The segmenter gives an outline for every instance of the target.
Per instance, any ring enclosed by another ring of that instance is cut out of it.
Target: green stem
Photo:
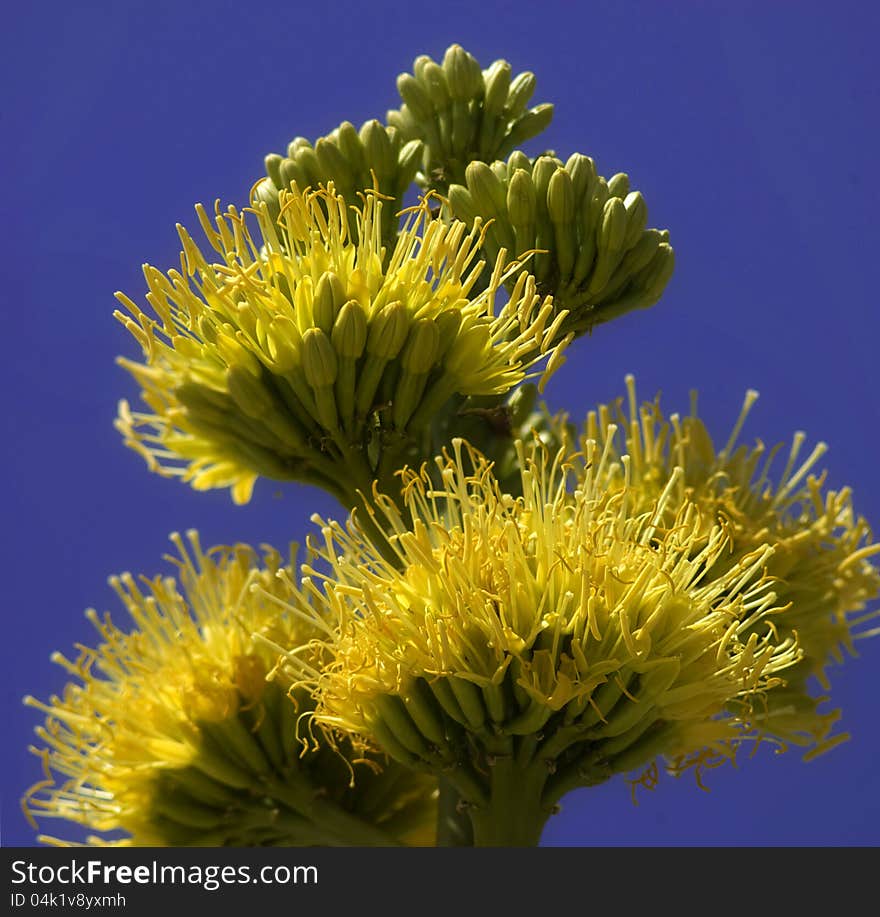
[[[497,757],[490,767],[488,803],[468,810],[474,830],[474,846],[495,846],[518,847],[537,846],[545,823],[552,811],[541,801],[548,774],[547,769],[538,762],[523,768],[512,756]]]

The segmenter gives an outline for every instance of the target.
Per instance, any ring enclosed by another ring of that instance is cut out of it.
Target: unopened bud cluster
[[[255,192],[257,200],[265,202],[271,219],[277,221],[280,211],[278,193],[282,190],[289,191],[294,182],[300,189],[326,187],[332,183],[339,195],[352,204],[358,204],[367,190],[376,191],[389,202],[381,214],[381,235],[390,252],[393,245],[404,195],[414,179],[423,154],[423,144],[418,140],[402,141],[401,132],[374,119],[365,122],[359,131],[347,120],[328,135],[317,140],[314,145],[302,137],[297,137],[289,144],[286,157],[274,153],[266,157],[265,164],[268,177],[258,184]],[[349,230],[352,238],[357,240],[358,226],[353,210],[349,216]]]
[[[674,269],[674,255],[667,230],[647,229],[647,206],[641,192],[631,190],[628,176],[620,172],[607,180],[597,174],[592,158],[575,153],[565,163],[550,154],[532,160],[517,150],[504,162],[472,162],[466,169],[465,182],[451,186],[447,195],[453,215],[471,225],[478,217],[493,221],[486,231],[485,247],[489,258],[502,248],[519,255],[537,251],[525,268],[536,277],[540,289],[553,295],[557,307],[570,310],[566,326],[579,333],[630,310],[651,306],[661,297]]]
[[[440,65],[425,54],[415,59],[413,72],[398,76],[397,86],[404,103],[400,110],[388,112],[388,123],[399,129],[403,138],[423,140],[425,144],[422,167],[424,185],[444,189],[453,181],[462,182],[467,164],[475,159],[489,162],[505,157],[517,147],[545,129],[552,119],[553,106],[549,104],[527,107],[537,85],[534,74],[526,71],[513,78],[510,63],[499,59],[483,71],[477,60],[460,46],[454,44],[448,48]]]

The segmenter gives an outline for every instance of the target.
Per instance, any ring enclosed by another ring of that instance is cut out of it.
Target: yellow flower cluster
[[[880,551],[864,522],[853,514],[850,491],[823,493],[823,479],[808,474],[824,446],[799,463],[800,433],[775,485],[762,449],[736,445],[753,393],[724,448],[717,451],[698,417],[664,419],[656,402],[638,407],[633,380],[629,378],[630,402],[592,411],[576,444],[564,417],[553,422],[554,452],[538,438],[517,447],[522,482],[515,497],[500,486],[491,463],[461,439],[435,465],[403,473],[403,507],[381,494],[374,495],[379,524],[391,533],[392,556],[372,544],[354,516],[346,526],[319,519],[323,542],[310,544],[311,558],[293,607],[321,622],[326,663],[320,671],[307,670],[292,653],[285,671],[315,694],[314,719],[332,735],[355,735],[405,764],[446,777],[469,808],[479,844],[516,836],[516,826],[502,815],[514,780],[526,823],[539,828],[555,803],[569,789],[649,766],[663,756],[674,773],[732,756],[741,744],[769,739],[779,746],[800,745],[814,756],[847,737],[831,734],[839,713],[819,712],[823,698],[811,696],[808,678],[867,631],[857,629],[878,612],[864,613],[865,603],[880,591],[880,574],[869,558]]]
[[[567,340],[558,333],[564,316],[554,314],[550,300],[537,296],[533,279],[523,274],[502,306],[495,303],[498,290],[518,266],[499,254],[486,289],[474,290],[485,264],[477,260],[483,230],[435,219],[426,200],[410,211],[389,258],[381,242],[381,198],[370,192],[355,209],[331,188],[301,192],[295,184],[279,195],[280,216],[272,220],[266,203],[255,198],[251,209],[218,211],[212,223],[202,207],[197,208],[205,235],[220,260],[210,262],[185,230],[179,229],[183,247],[180,271],[163,272],[145,266],[151,316],[122,294],[116,294],[128,311],[116,314],[143,347],[144,362],[120,360],[140,384],[150,413],[137,413],[123,401],[117,425],[129,446],[140,452],[154,471],[182,477],[197,489],[230,486],[235,502],[247,502],[257,476],[313,482],[348,501],[355,487],[368,492],[374,478],[397,470],[393,444],[425,425],[453,395],[501,395],[523,380],[534,364],[545,360],[544,379],[559,363]],[[353,211],[359,232],[354,240],[348,225]]]
[[[689,500],[700,508],[707,536],[711,526],[722,522],[731,532],[732,551],[725,563],[732,565],[764,544],[773,548],[766,567],[783,612],[773,618],[777,629],[796,636],[803,658],[796,670],[787,674],[788,683],[797,683],[799,699],[774,691],[765,718],[768,731],[799,745],[813,746],[813,754],[846,737],[827,738],[839,711],[819,715],[814,708],[825,697],[809,701],[803,696],[807,677],[816,676],[824,689],[830,688],[825,670],[830,661],[843,662],[843,650],[854,653],[854,640],[878,633],[863,626],[880,613],[865,608],[880,592],[880,572],[870,561],[880,550],[866,521],[854,512],[851,489],[825,490],[826,475],[810,473],[828,448],[821,441],[804,457],[805,434],[796,433],[776,477],[773,465],[783,447],[781,443],[768,450],[759,440],[752,448],[737,441],[758,394],[748,391],[741,411],[723,448],[716,448],[693,403],[689,417],[664,416],[658,401],[639,404],[634,379],[627,380],[628,397],[589,413],[581,435],[581,443],[596,442],[606,455],[602,485],[612,493],[626,488],[637,512],[652,507],[676,468],[683,469],[666,509],[665,524],[673,524],[674,508]],[[563,418],[556,421],[556,435],[562,435]]]
[[[96,648],[81,646],[75,660],[54,656],[75,680],[47,703],[27,699],[46,714],[46,724],[38,729],[46,779],[31,788],[24,805],[31,818],[61,818],[98,832],[125,832],[125,843],[138,846],[178,846],[431,843],[435,827],[432,782],[376,757],[353,765],[354,756],[300,736],[299,719],[311,707],[308,695],[268,681],[277,658],[274,645],[298,646],[305,664],[310,658],[308,643],[320,633],[307,621],[278,607],[291,596],[290,570],[277,552],[267,549],[261,557],[245,545],[203,553],[193,532],[188,545],[175,535],[180,579],[160,577],[139,584],[130,574],[110,580],[136,626],[129,634],[90,610],[89,617],[104,641]]]
[[[675,468],[649,509],[640,508],[632,486],[608,490],[610,449],[584,441],[582,457],[549,453],[539,444],[521,449],[522,497],[502,493],[485,458],[457,440],[453,452],[437,462],[442,486],[435,486],[427,469],[404,474],[404,513],[389,498],[375,497],[398,557],[389,562],[352,522],[346,527],[320,520],[324,545],[316,546],[295,607],[332,624],[325,642],[328,661],[319,673],[304,668],[293,653],[287,670],[315,693],[315,721],[340,734],[356,734],[403,763],[447,776],[470,807],[476,831],[499,830],[496,778],[513,767],[528,806],[547,815],[560,795],[575,785],[593,783],[647,764],[661,753],[681,762],[697,754],[724,753],[765,730],[766,697],[785,685],[785,673],[803,657],[794,635],[781,635],[773,620],[782,612],[767,566],[774,548],[764,544],[729,560],[734,531],[721,521],[709,525],[697,504],[675,500],[684,471]]]

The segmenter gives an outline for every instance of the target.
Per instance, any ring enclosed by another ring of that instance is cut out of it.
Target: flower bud
[[[536,136],[548,127],[552,120],[554,109],[553,103],[542,103],[526,113],[515,122],[499,152],[500,156],[506,155],[513,149],[528,140]]]
[[[646,226],[648,214],[646,202],[640,192],[636,191],[628,193],[624,199],[624,204],[627,214],[627,225],[624,248],[628,249],[635,245]]]
[[[470,192],[463,186],[459,184],[451,184],[447,193],[447,197],[454,216],[468,225],[472,227],[477,216],[481,215],[475,205]]]
[[[321,138],[316,142],[315,149],[318,162],[324,174],[325,180],[332,180],[338,188],[353,189],[357,183],[355,175],[350,164],[333,141],[327,138]]]
[[[534,93],[537,83],[534,73],[527,71],[516,76],[510,85],[506,107],[509,114],[515,117],[521,116],[525,111],[529,101]]]
[[[571,155],[565,165],[565,170],[571,177],[576,204],[580,203],[596,180],[597,176],[595,165],[590,157],[577,153]]]
[[[630,183],[627,173],[617,173],[608,180],[609,195],[623,199],[626,197],[630,190]]]
[[[487,114],[496,116],[501,115],[507,102],[511,79],[511,66],[507,61],[499,60],[494,62],[484,75],[485,93],[483,107]]]
[[[334,349],[340,358],[351,359],[358,359],[363,352],[366,343],[367,331],[367,322],[365,313],[363,308],[357,300],[351,300],[344,304],[338,314],[332,331],[331,340]]]
[[[444,112],[450,105],[450,94],[443,68],[426,56],[421,66],[417,64],[414,69],[419,83],[424,89],[427,94],[434,109],[438,112]]]
[[[280,170],[280,166],[284,158],[277,154],[270,154],[265,157],[264,162],[265,168],[268,175],[277,189],[281,189],[282,185]]]
[[[362,173],[366,168],[364,149],[359,136],[357,130],[351,122],[345,120],[336,130],[339,148],[355,173]]]
[[[338,311],[346,299],[345,290],[342,283],[337,275],[330,271],[322,273],[315,287],[313,297],[313,313],[315,325],[327,334],[331,332]]]
[[[575,198],[572,180],[565,168],[557,168],[550,180],[547,195],[547,205],[551,221],[562,226],[567,226],[574,222],[575,208]]]
[[[488,165],[479,161],[474,161],[469,164],[466,170],[466,176],[468,187],[478,212],[485,217],[492,217],[506,212],[506,195],[505,190],[501,182]]]
[[[295,183],[302,191],[311,184],[309,177],[299,164],[290,158],[286,158],[279,164],[279,169],[281,180],[281,188],[285,190],[289,189],[291,185]]]
[[[417,121],[427,121],[433,117],[434,111],[429,95],[416,78],[407,73],[401,73],[397,79],[397,86],[399,94]]]
[[[509,219],[513,228],[533,226],[536,215],[536,193],[530,172],[520,168],[513,173],[508,185],[506,202]]]
[[[605,204],[603,211],[601,224],[599,228],[598,245],[601,252],[617,252],[622,248],[626,233],[627,219],[626,210],[622,201],[618,196],[612,196]]]
[[[440,345],[440,331],[434,319],[418,319],[413,325],[411,329],[401,356],[401,365],[406,372],[417,375],[426,374],[436,361]]]
[[[519,150],[515,150],[508,158],[507,162],[508,168],[508,174],[512,177],[517,169],[522,169],[526,171],[529,176],[531,176],[532,170],[532,162],[526,154]]]
[[[404,184],[408,185],[411,182],[423,154],[424,144],[419,140],[411,140],[404,144],[401,149],[398,156],[398,163],[401,174],[407,177]]]
[[[302,364],[307,383],[314,389],[318,389],[332,386],[335,381],[337,373],[337,358],[329,338],[321,329],[311,328],[306,331],[302,339]]]
[[[451,97],[455,100],[466,101],[479,96],[483,87],[482,73],[478,63],[474,57],[457,44],[452,44],[445,53],[442,66]]]
[[[367,161],[371,163],[380,181],[393,174],[396,167],[396,158],[392,149],[391,142],[387,129],[376,119],[365,122],[360,131],[360,138],[365,150]]]
[[[381,359],[388,360],[394,359],[398,354],[406,341],[409,328],[409,316],[405,306],[399,300],[382,307],[379,313],[370,320],[366,348],[368,353]]]

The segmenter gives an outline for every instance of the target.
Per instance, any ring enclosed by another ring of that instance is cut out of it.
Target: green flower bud
[[[599,294],[609,281],[621,258],[627,225],[627,215],[623,202],[619,197],[613,196],[606,201],[603,209],[601,222],[598,228],[596,240],[597,250],[596,261],[586,292],[592,298]]]
[[[265,157],[264,162],[266,171],[276,188],[281,189],[282,183],[280,171],[280,165],[284,158],[277,154],[270,154]]]
[[[499,180],[503,184],[507,183],[508,175],[507,163],[497,160],[490,164],[490,168],[493,173]]]
[[[626,210],[622,201],[619,197],[613,196],[605,204],[597,241],[600,252],[616,253],[622,249],[625,237],[627,225],[627,217]]]
[[[415,74],[416,78],[422,81],[424,68],[429,64],[433,62],[429,55],[423,54],[416,57],[413,63],[413,73]]]
[[[409,316],[406,308],[403,303],[396,301],[382,308],[377,315],[371,318],[369,324],[366,348],[368,353],[383,360],[390,360],[396,357],[405,343],[409,327]]]
[[[627,229],[623,248],[628,249],[635,245],[639,239],[647,223],[647,205],[641,193],[636,191],[628,193],[624,199],[624,204],[627,214]]]
[[[659,245],[656,253],[647,266],[639,273],[635,279],[648,298],[658,298],[670,279],[674,269],[674,252],[671,246],[664,242]]]
[[[306,184],[316,189],[324,180],[322,168],[314,148],[310,145],[303,144],[296,152],[295,157],[296,164],[302,171],[307,180]]]
[[[263,179],[256,187],[254,193],[255,201],[259,203],[265,203],[267,208],[270,220],[274,224],[277,220],[280,214],[277,189],[269,179]]]
[[[341,358],[350,359],[358,359],[364,351],[367,335],[367,319],[363,308],[357,300],[350,300],[342,306],[334,324],[331,336],[331,342],[335,351]]]
[[[442,67],[426,56],[421,59],[423,63],[419,64],[418,59],[414,69],[418,81],[427,94],[435,110],[442,113],[449,107],[451,99],[448,84]]]
[[[351,122],[345,120],[334,132],[337,136],[339,148],[355,173],[363,173],[367,168],[364,153],[364,149],[359,136],[357,130]]]
[[[627,173],[617,173],[608,180],[609,195],[622,199],[626,197],[630,190],[630,183]]]
[[[440,346],[440,331],[434,319],[423,318],[416,321],[411,329],[401,356],[401,364],[405,372],[417,375],[426,374],[436,361]]]
[[[309,177],[303,169],[293,159],[283,159],[279,166],[279,170],[281,179],[281,187],[286,190],[295,182],[300,189],[304,189],[311,184]]]
[[[438,357],[440,348],[440,330],[434,319],[424,318],[416,321],[412,327],[400,359],[401,372],[395,383],[390,399],[392,403],[392,421],[398,430],[405,430],[414,414],[422,401],[429,374]]]
[[[594,161],[589,157],[576,152],[570,156],[565,165],[566,172],[570,175],[573,186],[575,200],[578,204],[590,190],[597,177]]]
[[[483,106],[486,113],[497,116],[501,115],[507,102],[511,81],[511,65],[502,59],[494,62],[484,74],[485,93]]]
[[[401,73],[397,79],[397,87],[400,95],[417,121],[426,121],[433,117],[434,110],[429,95],[416,78],[407,73]]]
[[[486,218],[506,213],[506,195],[504,186],[487,164],[475,160],[469,164],[466,170],[467,185],[479,214]]]
[[[553,103],[544,103],[527,112],[515,122],[499,152],[499,156],[505,156],[513,149],[528,140],[536,136],[548,127],[552,120],[554,109]]]
[[[315,390],[332,386],[336,379],[338,368],[336,355],[329,338],[320,328],[311,328],[306,331],[302,339],[302,364],[307,383]]]
[[[349,191],[355,187],[357,182],[351,166],[339,149],[335,142],[327,138],[320,138],[315,145],[317,159],[326,180],[333,180],[339,189],[345,189]]]
[[[457,44],[452,44],[445,53],[442,66],[451,97],[455,100],[467,101],[480,95],[483,87],[482,72],[478,63],[474,57]]]
[[[398,158],[399,168],[402,176],[406,176],[405,180],[400,183],[405,187],[409,185],[415,173],[424,151],[424,144],[419,140],[412,140],[404,144],[400,151]]]
[[[308,139],[297,135],[288,145],[288,158],[295,159],[298,153],[303,149],[311,149],[311,144]]]
[[[526,154],[519,150],[515,150],[508,158],[507,162],[508,168],[508,173],[511,177],[517,169],[524,169],[531,177],[532,169],[532,162]]]
[[[447,195],[451,210],[456,218],[466,223],[467,225],[472,226],[479,213],[470,192],[464,186],[457,184],[452,184],[449,188]]]
[[[653,259],[661,242],[661,234],[656,230],[648,230],[642,233],[641,237],[635,245],[626,252],[609,283],[607,288],[611,294],[618,292],[639,272]],[[609,295],[602,291],[602,297],[597,299],[597,302],[603,302]]]
[[[337,313],[346,299],[345,290],[341,281],[335,273],[327,271],[319,279],[315,287],[313,295],[313,313],[315,325],[327,334],[331,333]]]
[[[506,110],[512,117],[520,117],[525,111],[529,101],[534,93],[537,83],[534,73],[526,71],[514,78],[509,89]]]
[[[408,106],[404,104],[400,109],[387,111],[386,116],[387,125],[397,130],[405,137],[415,137],[420,138],[422,132],[420,128]]]
[[[536,212],[536,193],[531,174],[522,168],[518,168],[513,174],[508,185],[506,204],[509,218],[512,225],[516,231],[519,227],[534,227]]]
[[[462,313],[460,309],[454,308],[445,310],[438,315],[434,320],[439,332],[439,345],[436,359],[441,360],[455,343],[462,321]]]
[[[558,168],[550,178],[547,195],[547,206],[550,219],[554,226],[554,248],[560,283],[565,283],[572,274],[576,260],[575,199],[572,180],[565,168]]]
[[[335,398],[344,429],[348,432],[353,431],[356,406],[357,362],[363,352],[366,343],[367,323],[365,311],[357,300],[350,300],[340,310],[333,328],[331,342],[338,358],[338,372],[335,388]]]
[[[575,214],[575,197],[573,184],[570,174],[563,168],[557,168],[549,181],[547,196],[547,206],[551,221],[562,226],[567,226],[573,223]]]
[[[539,210],[546,212],[547,195],[551,178],[561,163],[556,157],[549,155],[544,155],[537,158],[532,169],[532,179],[535,186]]]
[[[360,131],[360,138],[366,153],[366,158],[376,172],[380,182],[385,178],[393,174],[397,164],[388,131],[378,120],[373,119],[364,123]]]

